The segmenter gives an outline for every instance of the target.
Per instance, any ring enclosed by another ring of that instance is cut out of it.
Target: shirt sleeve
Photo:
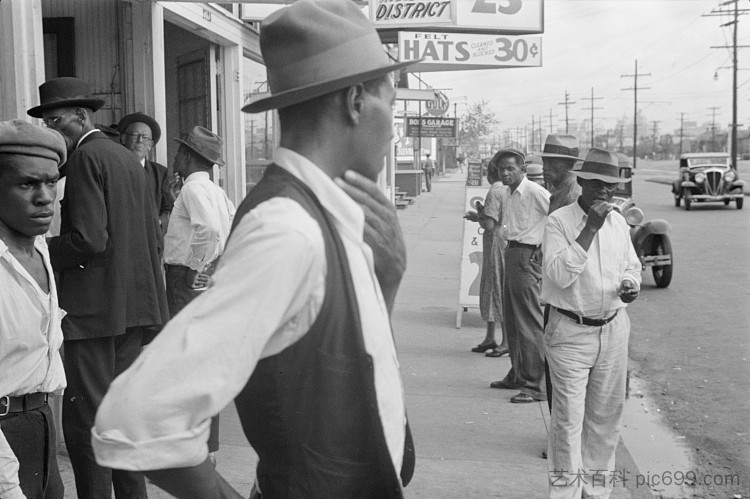
[[[297,341],[308,329],[301,325],[297,334],[281,333],[284,324],[296,324],[306,310],[313,321],[319,311],[325,287],[325,254],[323,238],[319,226],[299,204],[288,199],[275,198],[260,205],[243,217],[231,236],[223,257],[207,291],[194,300],[171,321],[127,371],[115,379],[99,408],[92,433],[92,441],[97,461],[101,466],[129,470],[145,470],[195,466],[206,459],[210,418],[220,412],[244,388],[259,359],[279,351]],[[319,302],[311,304],[313,297],[319,297]]]
[[[182,191],[184,205],[189,215],[192,234],[189,243],[186,265],[195,271],[201,271],[209,264],[218,257],[221,245],[221,223],[219,212],[212,208],[211,200],[207,192],[199,188],[195,188],[191,184],[187,184]]]
[[[57,271],[83,264],[95,256],[105,252],[109,236],[107,229],[108,216],[100,167],[87,151],[75,151],[74,164],[69,165],[66,182],[65,197],[62,202],[69,216],[70,231],[50,239],[49,248],[53,268]]]
[[[587,253],[576,240],[569,241],[559,217],[550,216],[548,219],[545,229],[543,243],[543,270],[544,276],[554,282],[556,286],[562,289],[571,285],[583,271],[588,257]]]
[[[0,496],[4,499],[17,499],[26,498],[21,490],[18,475],[19,465],[18,461],[0,427]]]

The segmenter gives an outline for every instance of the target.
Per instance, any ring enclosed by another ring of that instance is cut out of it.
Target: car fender
[[[682,188],[691,187],[697,187],[697,185],[695,182],[689,181],[683,181],[681,182],[681,186]]]
[[[666,220],[656,219],[644,223],[635,228],[635,230],[631,235],[632,242],[634,247],[639,255],[641,249],[650,248],[650,243],[654,235],[667,235],[671,233],[671,227]]]
[[[744,180],[736,180],[731,183],[731,189],[739,188],[743,188],[743,190],[746,183]]]

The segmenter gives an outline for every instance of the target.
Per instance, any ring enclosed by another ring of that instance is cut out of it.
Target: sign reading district
[[[422,32],[398,32],[399,60],[413,60],[424,58],[424,61],[413,66],[409,69],[416,72],[498,68],[503,67],[538,67],[542,66],[541,47],[541,36],[505,36],[474,34]]]
[[[434,137],[443,138],[456,136],[456,118],[424,118],[408,117],[406,125],[406,136],[413,137]]]

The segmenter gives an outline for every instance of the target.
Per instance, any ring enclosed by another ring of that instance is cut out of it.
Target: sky
[[[686,120],[709,125],[715,116],[716,126],[725,130],[732,119],[732,54],[730,49],[710,47],[732,45],[732,27],[719,27],[731,19],[727,16],[701,17],[719,8],[721,0],[544,0],[544,32],[542,36],[542,67],[419,73],[419,77],[433,88],[442,89],[451,101],[449,108],[452,113],[456,102],[459,118],[470,104],[486,99],[499,122],[498,131],[526,126],[541,116],[546,133],[549,128],[551,111],[553,127],[565,127],[565,93],[569,93],[568,115],[572,126],[591,118],[591,95],[593,87],[594,121],[597,129],[614,128],[619,118],[633,116],[634,96],[633,83],[635,70],[644,75],[638,77],[638,107],[652,128],[654,120],[659,134],[673,133],[680,128],[681,112]],[[746,130],[750,125],[750,47],[738,52],[738,121]],[[750,15],[740,16],[738,45],[750,45]],[[750,1],[740,0],[739,9],[750,9]]]

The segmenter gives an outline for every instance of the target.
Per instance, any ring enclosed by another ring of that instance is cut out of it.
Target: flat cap
[[[42,157],[56,161],[59,167],[66,162],[66,145],[62,136],[59,132],[42,126],[32,124],[22,120],[0,121],[0,153],[13,154]]]
[[[492,160],[493,162],[497,162],[501,158],[507,156],[515,156],[520,160],[520,164],[525,165],[526,155],[522,150],[514,147],[506,147],[508,148],[503,148],[497,151]]]

